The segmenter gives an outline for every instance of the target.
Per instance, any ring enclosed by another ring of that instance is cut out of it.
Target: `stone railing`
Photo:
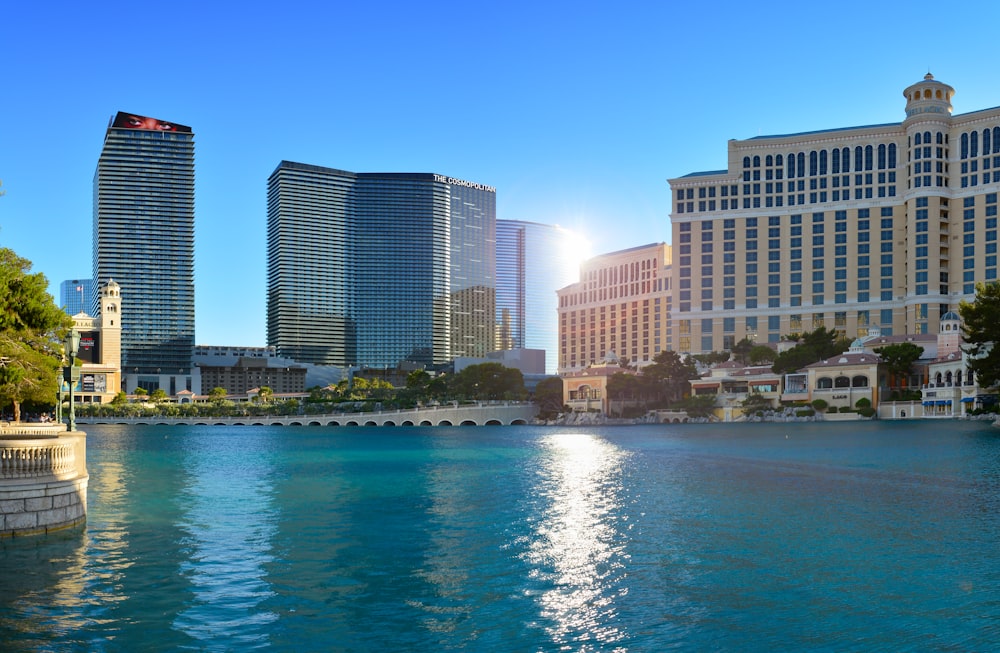
[[[68,432],[63,424],[0,424],[0,538],[45,533],[82,524],[86,519],[86,494],[89,479],[86,466],[86,434],[78,431]]]
[[[51,439],[0,439],[0,480],[53,478],[60,479],[72,478],[77,475],[76,452],[76,443],[62,438],[55,437]]]

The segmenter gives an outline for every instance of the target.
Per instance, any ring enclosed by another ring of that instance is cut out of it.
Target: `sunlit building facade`
[[[94,181],[93,244],[93,277],[99,284],[114,280],[127,290],[127,304],[122,312],[121,355],[125,389],[130,393],[138,386],[150,391],[161,388],[171,395],[192,388],[191,370],[195,331],[194,274],[194,135],[190,127],[151,118],[119,112],[107,130]]]
[[[497,313],[497,348],[501,350],[528,349],[545,351],[545,372],[554,375],[558,365],[559,348],[557,291],[577,279],[580,264],[589,254],[589,243],[574,233],[559,226],[512,220],[497,220],[496,239]]]
[[[394,368],[403,363],[417,363],[432,367],[443,365],[459,356],[484,356],[495,348],[495,188],[431,173],[359,173],[283,161],[268,180],[267,281],[267,338],[278,354],[301,362],[325,365]]]
[[[669,180],[672,192],[672,241],[675,248],[673,325],[677,351],[695,353],[729,349],[744,337],[767,343],[823,326],[851,337],[865,334],[870,324],[880,326],[882,334],[936,334],[940,316],[974,296],[975,283],[997,279],[997,198],[1000,187],[1000,107],[952,116],[953,88],[928,76],[904,90],[906,116],[903,122],[728,141],[728,169],[694,174]]]
[[[613,359],[640,368],[650,364],[659,352],[672,348],[671,311],[671,246],[661,243],[631,248],[590,258],[581,265],[578,281],[558,291],[559,344],[558,373],[562,375],[577,372]]]

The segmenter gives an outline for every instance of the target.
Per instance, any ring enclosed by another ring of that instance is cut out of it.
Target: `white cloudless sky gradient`
[[[109,119],[120,110],[190,125],[196,141],[196,342],[217,345],[265,345],[266,179],[282,159],[361,172],[435,172],[497,187],[497,218],[563,225],[589,239],[594,255],[670,239],[668,178],[727,167],[727,139],[903,121],[903,89],[930,72],[956,89],[955,114],[1000,106],[995,34],[1000,3],[863,2],[819,3],[539,2],[186,2],[107,5],[61,1],[53,3],[10,3],[0,14],[0,133],[0,246],[11,248],[45,274],[57,301],[60,281],[92,276],[92,181]]]

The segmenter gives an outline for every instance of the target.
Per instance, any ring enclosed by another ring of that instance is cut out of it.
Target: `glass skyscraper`
[[[557,290],[577,281],[580,263],[589,257],[589,244],[579,236],[559,226],[512,220],[497,220],[496,254],[497,276],[497,289],[496,316],[498,349],[540,349],[546,352],[546,373],[555,375],[558,363],[559,343]]]
[[[267,279],[267,338],[280,355],[303,362],[343,366],[395,367],[404,361],[437,367],[459,356],[483,356],[494,348],[495,274],[495,188],[430,173],[356,173],[283,160],[268,180]]]
[[[97,283],[118,282],[127,300],[122,307],[122,373],[129,381],[128,392],[139,386],[148,390],[163,388],[171,395],[189,386],[195,330],[194,290],[194,136],[190,127],[119,111],[108,128],[94,179],[93,278]]]
[[[93,279],[75,279],[73,280],[64,280],[60,285],[60,305],[66,313],[72,316],[84,312],[90,314],[94,309]]]

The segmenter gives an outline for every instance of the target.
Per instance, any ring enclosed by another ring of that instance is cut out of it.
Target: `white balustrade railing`
[[[25,440],[0,440],[0,480],[30,479],[47,477],[66,478],[73,477],[77,472],[76,443],[57,440]]]

